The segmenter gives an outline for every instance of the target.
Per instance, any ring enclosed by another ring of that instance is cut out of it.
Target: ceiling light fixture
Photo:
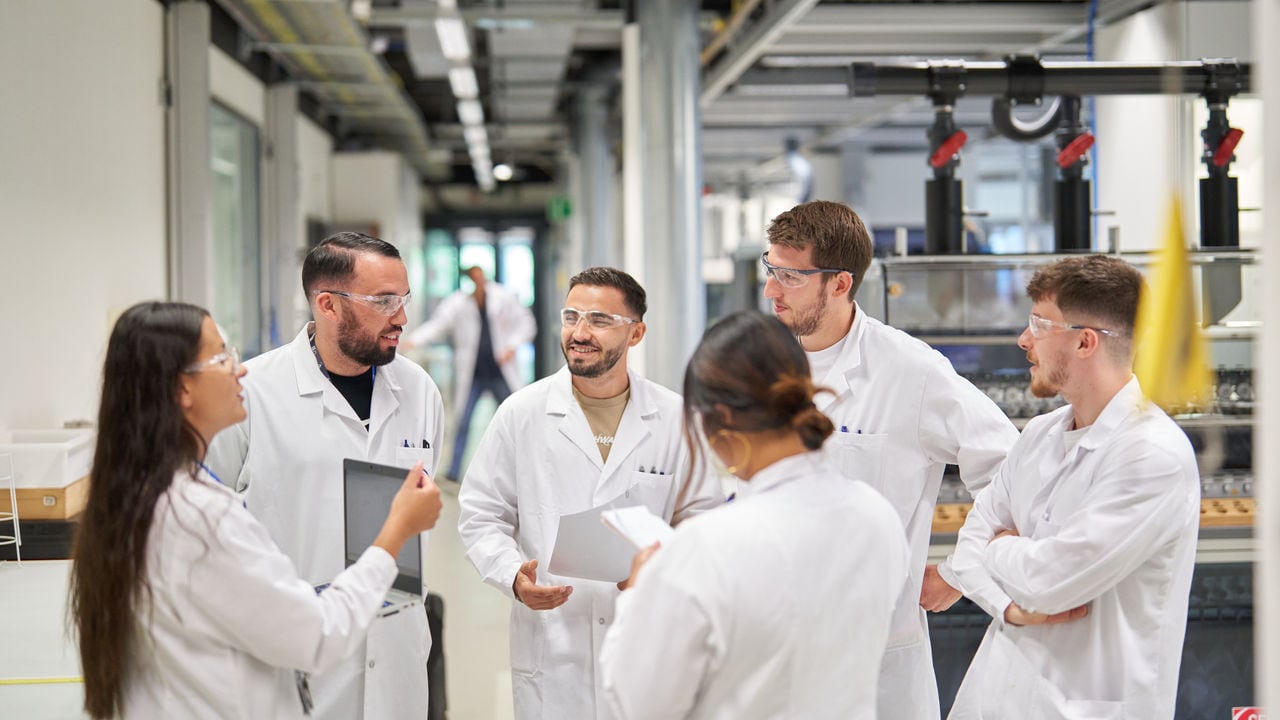
[[[452,67],[448,72],[449,81],[453,94],[460,100],[466,100],[475,99],[478,95],[478,85],[475,73],[471,66]]]
[[[484,123],[484,115],[483,108],[479,101],[474,99],[462,100],[457,103],[457,111],[460,121],[467,126],[482,126]]]
[[[511,180],[514,174],[513,168],[509,165],[505,163],[501,163],[494,166],[492,171],[494,177],[497,181],[506,182]]]
[[[450,60],[460,62],[468,62],[471,56],[470,48],[465,25],[459,17],[438,17],[435,21],[435,25],[443,55]]]

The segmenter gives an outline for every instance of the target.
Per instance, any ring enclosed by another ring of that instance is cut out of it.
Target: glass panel
[[[433,302],[445,297],[457,288],[459,269],[459,253],[452,236],[448,231],[441,229],[431,229],[426,234],[426,285],[423,292]]]
[[[535,288],[534,261],[532,247],[535,232],[529,227],[517,227],[504,230],[499,239],[502,271],[500,281],[505,287],[516,293],[521,303],[528,307],[533,305]],[[532,382],[535,378],[534,347],[532,343],[526,343],[517,350],[516,360],[521,378],[527,383]]]
[[[214,259],[211,311],[231,344],[239,347],[246,358],[262,353],[263,318],[259,192],[259,140],[257,126],[215,103],[210,106],[211,217]]]
[[[478,266],[483,270],[486,277],[495,278],[496,258],[493,243],[493,234],[487,230],[480,228],[470,227],[461,229],[458,234],[459,246],[459,271],[472,266]],[[462,276],[459,281],[459,288],[470,293],[474,287],[469,277]]]

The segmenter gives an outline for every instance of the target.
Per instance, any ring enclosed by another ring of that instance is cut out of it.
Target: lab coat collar
[[[337,389],[326,379],[321,371],[311,348],[310,339],[314,326],[314,321],[306,323],[290,345],[290,354],[294,366],[298,395],[303,396],[321,394],[327,410],[359,422],[349,404]],[[371,402],[370,437],[398,407],[398,394],[401,389],[394,366],[394,362],[377,368]]]
[[[844,393],[851,389],[850,377],[861,364],[862,339],[869,319],[855,300],[855,316],[850,329],[845,338],[844,345],[837,360],[826,376],[816,383],[820,387],[830,388],[834,393],[822,393],[815,397],[815,405],[821,411],[833,403]]]
[[[573,395],[571,374],[565,365],[552,379],[545,406],[546,415],[559,417],[559,431],[568,438],[601,470],[610,475],[650,433],[644,422],[658,413],[659,409],[643,378],[632,370],[628,370],[630,396],[617,429],[607,465],[601,460],[599,451],[586,419]]]
[[[1078,444],[1079,449],[1095,449],[1111,439],[1130,417],[1139,413],[1147,401],[1144,396],[1135,375],[1113,396],[1097,419],[1089,428]],[[1073,414],[1069,413],[1064,416],[1061,431],[1066,432],[1073,420]]]
[[[758,471],[750,480],[739,484],[738,495],[745,498],[765,492],[800,478],[820,475],[822,462],[818,451],[810,451],[784,458]]]

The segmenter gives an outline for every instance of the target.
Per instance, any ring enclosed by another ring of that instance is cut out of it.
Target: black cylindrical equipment
[[[925,253],[930,254],[961,254],[963,250],[963,194],[961,181],[950,177],[926,180],[926,222]]]

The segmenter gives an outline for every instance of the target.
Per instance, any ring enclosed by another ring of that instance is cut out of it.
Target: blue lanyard
[[[197,465],[207,474],[215,480],[220,485],[227,487],[225,483],[206,465],[200,460],[196,460]],[[247,503],[242,497],[242,506],[247,509]]]
[[[197,460],[197,465],[206,473],[211,477],[219,484],[225,486],[225,483],[206,465],[201,460]]]
[[[309,342],[320,371],[325,378],[331,380],[330,374],[323,362],[316,345],[314,331],[309,336]],[[371,366],[371,380],[376,382],[377,366]]]

